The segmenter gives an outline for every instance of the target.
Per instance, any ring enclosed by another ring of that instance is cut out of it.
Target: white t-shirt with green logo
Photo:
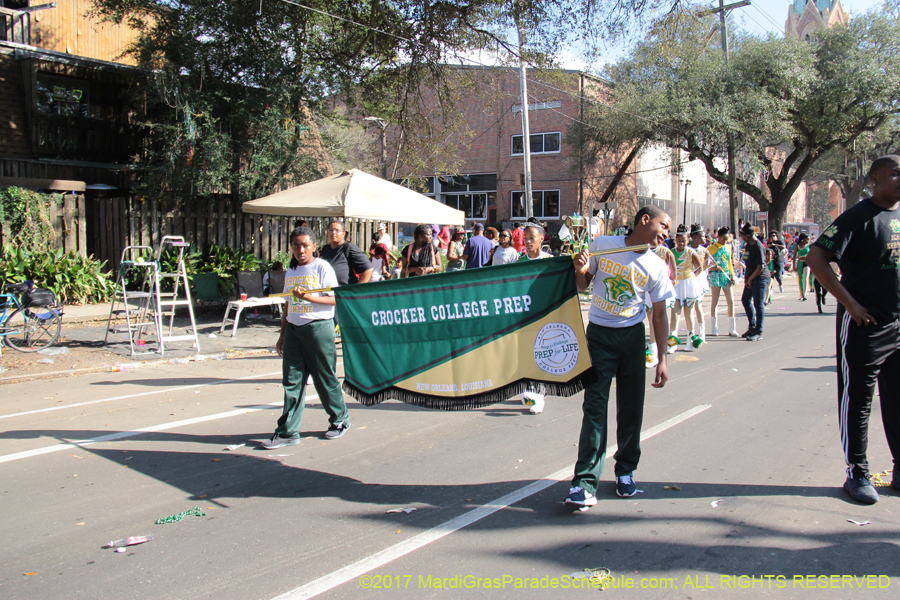
[[[601,256],[591,257],[587,271],[593,275],[589,319],[591,323],[602,326],[616,328],[628,327],[641,322],[645,315],[644,297],[656,302],[674,298],[674,289],[670,280],[666,263],[651,251],[639,253],[629,251]],[[599,236],[591,244],[589,252],[626,247],[625,236]]]
[[[285,276],[284,292],[290,292],[296,287],[300,286],[306,289],[316,289],[330,287],[336,287],[338,283],[335,272],[329,263],[319,258],[315,258],[310,264],[287,269]],[[288,304],[287,321],[295,325],[304,325],[312,321],[330,319],[334,317],[335,307],[331,305],[316,304],[309,302],[303,302],[293,295],[288,297]],[[319,293],[318,296],[331,295],[330,293]]]

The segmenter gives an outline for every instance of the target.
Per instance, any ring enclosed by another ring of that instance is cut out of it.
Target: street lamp
[[[381,127],[381,147],[382,169],[382,178],[386,180],[387,178],[387,171],[386,140],[386,132],[387,122],[380,118],[372,116],[367,116],[362,120],[369,122],[375,122]]]
[[[691,180],[685,178],[684,183],[685,187],[684,198],[684,203],[683,220],[682,224],[686,226],[686,211],[688,192],[688,187],[691,183]]]

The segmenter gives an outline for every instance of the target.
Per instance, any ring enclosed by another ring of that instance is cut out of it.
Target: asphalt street
[[[623,598],[896,598],[900,589],[900,493],[882,487],[882,500],[872,507],[855,504],[839,489],[845,475],[837,425],[833,300],[819,316],[812,301],[800,303],[792,286],[769,307],[763,342],[713,337],[698,352],[671,355],[669,385],[647,391],[642,461],[634,476],[642,493],[627,499],[615,497],[611,459],[607,464],[597,506],[583,513],[564,508],[581,420],[581,396],[548,399],[544,414],[530,416],[520,403],[511,401],[468,412],[434,412],[391,401],[370,409],[350,400],[352,428],[341,440],[325,441],[327,420],[311,386],[302,444],[265,452],[258,443],[270,436],[281,407],[280,359],[270,356],[151,367],[119,373],[107,372],[0,385],[0,598],[274,599],[279,598],[551,598],[598,595],[580,575],[587,568],[609,568],[617,588],[604,593]],[[869,459],[874,472],[892,468],[876,400],[871,420]],[[151,534],[156,538],[120,553],[101,547],[111,540]],[[206,514],[158,526],[154,521],[195,507]]]

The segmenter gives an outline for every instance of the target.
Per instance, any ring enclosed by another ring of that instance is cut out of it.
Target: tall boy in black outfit
[[[842,213],[818,238],[806,259],[817,280],[837,299],[837,347],[839,422],[842,444],[848,469],[844,489],[853,499],[866,504],[875,504],[879,495],[869,480],[869,467],[866,456],[868,423],[876,380],[879,387],[883,425],[894,462],[893,489],[900,489],[900,475],[897,471],[897,459],[900,454],[900,269],[900,155],[888,155],[874,160],[868,175],[873,195]],[[842,275],[840,282],[827,263],[834,260],[838,262]]]

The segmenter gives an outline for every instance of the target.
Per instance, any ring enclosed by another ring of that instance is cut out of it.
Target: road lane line
[[[470,525],[505,508],[571,477],[574,470],[574,463],[544,478],[530,484],[410,538],[283,594],[272,600],[307,600],[354,579],[407,554],[415,551],[460,529]],[[708,409],[712,406],[708,404],[698,406],[642,432],[641,441],[648,439]],[[617,445],[607,448],[607,459],[611,459],[617,449]]]
[[[4,463],[22,459],[56,452],[75,447],[79,447],[137,436],[143,433],[148,433],[164,431],[184,426],[216,420],[263,410],[279,408],[283,406],[283,401],[257,405],[216,414],[170,422],[138,429],[114,433],[84,440],[70,441],[16,453],[0,456],[0,463]],[[319,398],[316,393],[306,395],[306,401]]]
[[[148,392],[144,392],[90,401],[68,405],[57,406],[10,414],[0,415],[0,419],[3,419],[73,408],[106,402],[160,394],[169,392],[186,390],[209,386],[225,384],[277,375],[281,375],[282,371],[252,375],[233,379],[185,386],[172,387]],[[337,361],[336,366],[343,366],[343,361],[341,359]]]
[[[4,419],[59,410],[67,409],[107,402],[134,398],[210,386],[230,383],[257,378],[270,377],[276,375],[282,375],[281,371],[254,375],[234,379],[184,386],[166,388],[152,391],[119,396],[67,405],[57,406],[41,409],[3,415],[0,415],[0,419]]]

